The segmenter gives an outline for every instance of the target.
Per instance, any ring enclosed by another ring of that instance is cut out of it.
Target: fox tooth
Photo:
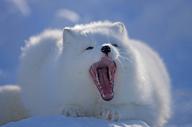
[[[108,72],[109,74],[109,80],[112,81],[112,76],[110,71]]]
[[[100,85],[99,78],[98,79],[98,74],[96,72],[96,80],[99,85]]]

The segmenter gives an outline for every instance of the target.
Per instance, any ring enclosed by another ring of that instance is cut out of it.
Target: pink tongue
[[[111,97],[113,92],[112,83],[110,83],[108,75],[108,69],[106,68],[102,68],[98,69],[98,76],[102,90],[101,93],[102,94],[107,97],[109,96],[109,99]]]
[[[94,82],[98,89],[100,93],[102,98],[106,101],[109,101],[113,99],[113,94],[114,78],[116,69],[116,65],[114,61],[111,58],[107,57],[102,57],[100,61],[97,62],[92,65],[89,71]]]
[[[109,82],[107,75],[108,75],[107,72],[108,74],[107,68],[101,68],[103,69],[99,69],[98,72],[98,76],[101,84],[105,86],[106,86],[110,83]]]

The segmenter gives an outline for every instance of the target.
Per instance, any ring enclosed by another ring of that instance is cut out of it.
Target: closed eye
[[[120,47],[116,44],[111,44],[115,47]]]
[[[85,49],[86,50],[90,50],[94,48],[95,47],[90,46]]]

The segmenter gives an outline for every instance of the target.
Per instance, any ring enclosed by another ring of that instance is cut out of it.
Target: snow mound
[[[47,117],[34,117],[30,118],[15,122],[11,122],[5,125],[1,126],[2,127],[149,127],[147,124],[141,121],[132,120],[132,121],[111,122],[109,121],[93,118],[80,117],[78,118],[73,118],[61,116],[51,116]]]

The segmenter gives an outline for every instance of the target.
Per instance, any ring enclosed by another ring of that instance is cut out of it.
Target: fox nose
[[[101,52],[102,52],[106,54],[107,55],[109,55],[107,54],[111,52],[111,48],[107,45],[103,46],[102,45]]]

